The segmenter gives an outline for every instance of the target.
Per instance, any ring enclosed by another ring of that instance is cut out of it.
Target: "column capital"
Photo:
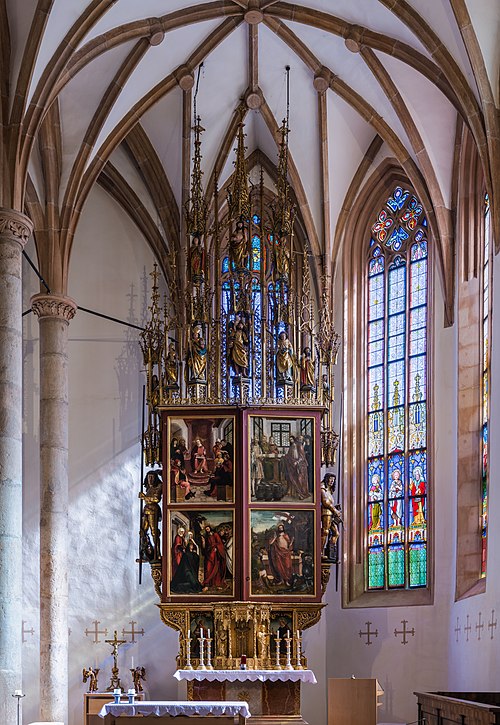
[[[0,207],[0,240],[12,241],[16,242],[23,248],[29,239],[33,230],[33,223],[27,216],[19,212],[9,208]]]
[[[52,294],[46,294],[42,293],[34,295],[31,299],[31,307],[33,312],[40,320],[43,318],[59,318],[69,322],[75,315],[77,308],[76,303],[70,298],[64,295]]]

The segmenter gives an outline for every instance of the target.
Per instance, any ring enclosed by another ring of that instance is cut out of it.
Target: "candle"
[[[15,690],[14,696],[15,695],[16,697],[20,697],[24,696],[22,694],[22,690]]]
[[[189,629],[187,633],[187,638],[190,639],[191,639],[191,630]]]
[[[129,690],[128,688],[128,694],[131,695],[135,695],[135,690],[134,688],[130,688]]]
[[[200,638],[203,639],[203,628],[200,628]]]
[[[131,668],[134,669],[134,658],[132,655],[131,662]]]
[[[290,638],[290,633],[288,629],[287,632],[287,638]]]
[[[208,629],[208,639],[210,639],[210,629]]]
[[[115,688],[113,692],[114,692],[115,695],[120,694],[121,694],[121,689],[119,688]]]

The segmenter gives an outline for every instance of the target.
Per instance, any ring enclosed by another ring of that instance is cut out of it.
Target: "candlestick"
[[[286,663],[284,669],[287,670],[294,670],[293,666],[291,662],[291,643],[292,639],[289,635],[289,631],[287,631],[287,637],[283,638],[285,639],[286,647]]]
[[[204,647],[205,639],[202,637],[200,637],[199,642],[200,654],[199,665],[196,670],[205,670],[207,669],[204,663]]]
[[[302,664],[301,659],[301,646],[302,638],[301,638],[299,630],[297,630],[296,641],[296,665],[295,669],[298,670],[303,670],[305,669]]]
[[[113,690],[114,700],[114,704],[118,704],[120,703],[121,691],[122,693],[121,688],[116,688]]]
[[[20,717],[21,699],[25,697],[25,696],[22,692],[22,690],[15,690],[14,694],[12,696],[17,698],[17,725],[20,725]]]
[[[208,670],[212,670],[214,669],[211,663],[211,647],[212,639],[208,636],[206,639],[206,669]],[[209,635],[210,635],[210,630],[208,630]]]
[[[246,670],[247,668],[247,659],[246,654],[242,654],[240,658],[240,669],[242,670]]]
[[[135,695],[136,693],[134,688],[130,688],[128,691],[128,703],[130,704],[134,704],[135,700]]]
[[[185,669],[188,670],[193,670],[193,668],[191,662],[191,634],[189,629],[186,641],[186,660]]]
[[[279,636],[279,633],[277,633],[276,638],[276,660],[275,669],[280,670],[282,669],[280,662],[280,646],[281,640]]]

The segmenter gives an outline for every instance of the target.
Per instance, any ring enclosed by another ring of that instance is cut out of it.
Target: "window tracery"
[[[421,203],[410,190],[397,185],[373,225],[366,274],[367,310],[366,349],[367,390],[366,401],[366,510],[367,532],[366,559],[366,590],[414,589],[427,586],[427,348],[428,256],[427,224]]]

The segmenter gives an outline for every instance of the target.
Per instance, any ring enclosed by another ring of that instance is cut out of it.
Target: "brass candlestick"
[[[208,637],[207,639],[206,637],[206,669],[208,670],[212,670],[214,669],[211,662],[211,648],[212,638]]]
[[[275,669],[280,670],[282,669],[280,662],[280,646],[281,640],[278,633],[276,636],[276,660]]]
[[[298,670],[303,670],[305,669],[302,664],[301,659],[302,654],[301,651],[301,646],[302,638],[301,638],[299,630],[297,630],[296,635],[296,665],[295,669]]]
[[[193,667],[191,663],[191,634],[189,629],[188,632],[186,640],[186,660],[185,669],[188,670],[193,670]]]

